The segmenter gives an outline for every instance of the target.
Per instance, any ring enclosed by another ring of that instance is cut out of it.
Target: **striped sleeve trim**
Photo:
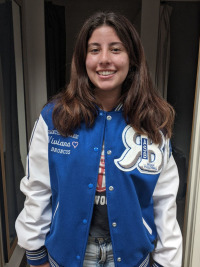
[[[40,249],[32,251],[26,250],[26,255],[28,263],[33,264],[33,265],[36,264],[38,265],[38,263],[43,262],[47,262],[48,260],[48,255],[47,251],[45,247],[41,247]]]
[[[144,260],[139,266],[140,267],[147,267],[149,263],[150,257],[149,253],[146,258]]]
[[[48,255],[49,259],[50,266],[55,267],[60,267],[50,255]]]
[[[35,122],[31,135],[29,143],[29,150],[30,148],[34,134],[39,120],[38,118]]]
[[[29,144],[29,151],[30,149],[30,148],[33,138],[35,132],[39,119],[37,119],[34,125],[34,126],[31,136]],[[28,158],[27,161],[28,161],[27,164],[28,168],[28,172],[27,179],[31,178],[30,177],[30,173],[29,162],[29,152],[27,158]]]
[[[155,262],[154,262],[152,266],[153,267],[163,267],[163,266]]]

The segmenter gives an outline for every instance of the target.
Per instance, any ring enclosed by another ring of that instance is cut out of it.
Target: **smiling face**
[[[101,90],[106,91],[109,95],[114,94],[120,96],[121,90],[122,85],[128,73],[129,69],[129,59],[128,54],[123,44],[112,27],[104,25],[94,30],[88,42],[88,46],[86,60],[86,68],[88,76],[90,80],[94,85],[96,89],[96,93]]]

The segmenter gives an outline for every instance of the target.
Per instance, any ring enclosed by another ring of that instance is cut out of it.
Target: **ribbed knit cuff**
[[[45,246],[41,247],[40,249],[36,250],[31,250],[33,251],[26,250],[26,255],[28,264],[37,266],[38,265],[45,264],[43,263],[48,262],[48,254]]]
[[[152,265],[152,267],[163,267],[163,266],[159,264],[156,262],[155,261]]]

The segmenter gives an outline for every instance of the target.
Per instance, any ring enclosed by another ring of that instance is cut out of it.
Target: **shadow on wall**
[[[174,147],[172,147],[172,153],[176,162],[178,168],[179,176],[179,187],[176,201],[177,203],[177,219],[182,232],[183,232],[183,228],[184,222],[183,218],[184,218],[185,201],[186,197],[187,179],[187,173],[188,173],[187,169],[186,158],[182,151]]]

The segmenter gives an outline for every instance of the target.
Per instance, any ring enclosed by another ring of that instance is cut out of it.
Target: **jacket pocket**
[[[151,236],[152,234],[152,229],[151,228],[147,223],[143,217],[142,216],[143,223],[145,227],[149,233]]]

